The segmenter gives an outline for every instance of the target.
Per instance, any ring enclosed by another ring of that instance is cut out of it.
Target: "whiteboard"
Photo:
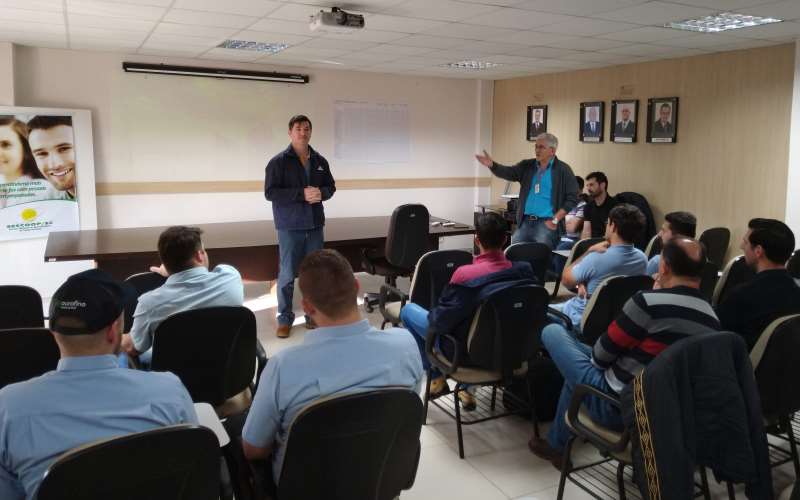
[[[411,161],[411,146],[408,104],[377,102],[336,100],[335,105],[334,122],[334,155],[337,160],[377,163],[407,163]]]

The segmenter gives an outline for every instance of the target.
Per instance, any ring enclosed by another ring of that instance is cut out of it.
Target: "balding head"
[[[706,251],[704,245],[691,238],[681,237],[676,237],[665,243],[661,255],[661,260],[659,268],[659,280],[663,289],[680,284],[692,284],[699,285],[706,262]]]

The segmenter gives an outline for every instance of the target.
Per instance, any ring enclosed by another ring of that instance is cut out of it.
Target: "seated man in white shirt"
[[[222,263],[209,272],[209,259],[201,240],[202,231],[198,228],[181,226],[175,226],[167,229],[159,236],[158,250],[162,263],[162,267],[154,270],[168,277],[166,282],[160,287],[140,296],[133,318],[133,323],[130,334],[123,335],[123,349],[129,356],[138,356],[142,367],[149,366],[154,333],[158,327],[167,317],[176,313],[194,309],[222,306],[241,306],[244,301],[243,285],[239,272],[231,266]]]
[[[286,348],[271,357],[261,376],[260,383],[242,432],[242,444],[245,456],[250,460],[272,458],[272,470],[275,483],[279,480],[290,426],[295,416],[306,406],[318,399],[335,394],[361,392],[392,386],[419,390],[423,373],[418,347],[408,331],[396,327],[379,331],[361,317],[357,304],[359,286],[349,262],[335,250],[325,249],[315,251],[306,256],[299,268],[299,285],[303,296],[302,303],[304,311],[319,327],[307,333],[302,344]]]

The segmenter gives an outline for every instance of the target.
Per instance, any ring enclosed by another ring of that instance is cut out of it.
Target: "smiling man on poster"
[[[71,116],[46,116],[38,115],[28,122],[29,135],[28,141],[36,163],[40,171],[59,193],[58,199],[71,200],[76,200],[74,137],[73,133],[72,120]]]

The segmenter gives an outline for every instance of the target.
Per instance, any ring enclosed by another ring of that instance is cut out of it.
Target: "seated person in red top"
[[[466,353],[466,341],[471,320],[479,303],[492,294],[516,285],[537,283],[532,268],[527,262],[511,262],[505,256],[502,249],[506,241],[506,223],[500,215],[490,212],[479,217],[476,224],[475,244],[480,251],[479,255],[475,257],[472,264],[459,267],[454,273],[449,283],[440,296],[437,306],[430,312],[416,304],[410,303],[405,305],[401,311],[400,318],[404,325],[413,335],[419,346],[423,367],[426,371],[431,367],[424,349],[429,327],[452,336],[461,344]],[[430,393],[432,397],[440,395],[448,389],[444,378],[435,368],[431,374],[432,379]],[[474,397],[462,390],[459,395],[465,410],[475,409]],[[453,357],[452,346],[442,344],[441,348],[446,357]],[[468,365],[468,359],[461,362]]]

